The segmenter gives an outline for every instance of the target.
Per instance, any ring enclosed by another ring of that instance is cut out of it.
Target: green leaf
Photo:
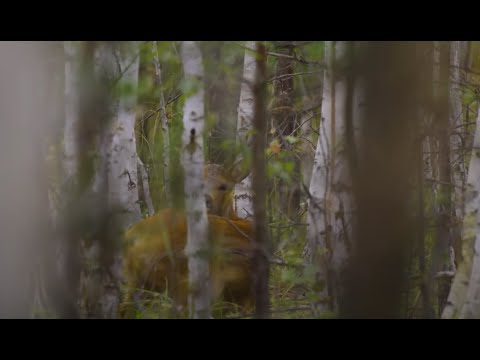
[[[286,139],[290,144],[294,144],[298,142],[300,140],[296,137],[291,135],[287,136],[286,135]]]

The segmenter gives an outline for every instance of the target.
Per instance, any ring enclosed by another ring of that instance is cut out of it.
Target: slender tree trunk
[[[186,99],[184,111],[183,156],[183,164],[185,171],[185,187],[187,218],[187,240],[186,253],[188,257],[189,281],[189,310],[191,318],[210,318],[210,311],[209,260],[204,254],[208,254],[208,221],[205,200],[203,195],[204,183],[204,165],[203,142],[204,120],[204,93],[203,80],[204,72],[200,50],[195,42],[182,42],[181,53],[186,80],[196,91]]]
[[[137,169],[137,159],[135,129],[136,111],[139,65],[139,55],[138,42],[127,42],[114,51],[120,68],[120,74],[115,74],[117,78],[121,75],[120,84],[125,84],[125,88],[134,89],[127,93],[121,93],[116,106],[116,114],[109,127],[108,140],[110,141],[108,155],[110,159],[108,167],[109,200],[112,205],[119,206],[122,212],[119,220],[125,230],[141,219],[137,184],[138,180]]]
[[[79,150],[86,150],[79,141],[78,137],[81,127],[82,103],[85,99],[83,88],[85,84],[85,75],[91,64],[93,72],[93,52],[87,55],[89,49],[85,42],[64,42],[65,56],[65,113],[64,136],[64,180],[62,196],[65,207],[59,222],[60,230],[61,239],[59,253],[61,258],[57,259],[60,270],[60,275],[64,280],[67,288],[67,292],[71,297],[74,307],[78,313],[74,317],[80,316],[76,305],[79,301],[79,285],[81,269],[80,248],[80,235],[74,232],[73,215],[67,215],[73,212],[73,204],[77,195],[77,188],[81,186],[82,177],[79,171],[83,170],[85,162],[79,163],[86,158],[87,153],[80,154]],[[90,54],[92,59],[88,59]]]
[[[92,187],[95,175],[95,157],[98,152],[99,133],[102,126],[102,113],[105,95],[99,90],[94,71],[94,54],[97,44],[93,42],[82,42],[77,44],[78,48],[78,54],[79,70],[73,75],[77,80],[77,86],[72,87],[73,92],[68,92],[69,83],[66,83],[66,102],[78,103],[77,108],[70,108],[66,105],[66,116],[75,118],[75,114],[69,114],[69,111],[78,111],[76,116],[77,120],[74,129],[74,142],[73,146],[76,150],[74,161],[77,167],[72,171],[75,175],[72,188],[67,188],[66,195],[67,199],[62,221],[63,227],[62,236],[65,240],[65,252],[63,264],[69,294],[73,297],[75,304],[84,303],[80,295],[82,272],[85,268],[82,258],[83,253],[82,240],[92,227],[92,218],[87,217],[91,210],[88,205],[88,201],[84,200]],[[102,103],[101,108],[95,106]],[[74,99],[68,99],[69,95]],[[98,210],[94,205],[93,209]]]
[[[440,56],[439,83],[437,91],[435,111],[438,132],[439,154],[439,181],[440,181],[438,193],[437,218],[438,229],[436,242],[433,250],[432,267],[432,275],[435,276],[437,272],[451,270],[450,258],[449,254],[452,241],[450,230],[452,226],[452,183],[450,161],[449,113],[449,70],[450,48],[448,42],[440,42]],[[437,295],[439,303],[439,311],[441,315],[448,294],[450,283],[449,279],[439,278]]]
[[[458,269],[455,275],[445,307],[442,314],[442,318],[480,318],[479,296],[480,252],[480,224],[478,210],[480,186],[480,108],[479,108],[476,126],[475,135],[468,173],[465,196],[466,201],[465,205],[465,216],[463,224],[463,241],[462,246],[463,254],[463,260]]]
[[[241,86],[240,99],[238,109],[237,134],[237,140],[247,147],[247,149],[251,149],[251,135],[248,134],[252,129],[252,124],[254,113],[254,99],[253,88],[255,80],[256,70],[256,59],[253,53],[254,49],[254,42],[250,41],[245,44],[247,48],[245,51],[243,75]],[[253,216],[253,200],[251,191],[252,185],[252,173],[235,186],[235,208],[238,216],[242,218],[249,218]],[[246,154],[242,156],[248,156]]]
[[[254,112],[253,125],[255,133],[253,145],[253,177],[252,181],[254,196],[253,200],[255,237],[257,244],[257,249],[254,261],[256,274],[255,281],[255,293],[256,303],[255,316],[258,318],[270,318],[269,279],[269,257],[271,253],[271,245],[267,225],[266,202],[266,191],[267,187],[265,149],[266,147],[265,139],[266,133],[265,100],[266,60],[266,52],[265,45],[261,42],[257,42],[256,47],[257,52],[256,69],[256,77],[254,89]]]
[[[352,235],[353,213],[354,209],[352,195],[351,167],[349,163],[352,154],[356,155],[355,124],[360,116],[357,104],[353,101],[360,101],[360,93],[355,94],[355,88],[358,83],[352,68],[353,43],[347,42],[336,42],[335,63],[338,70],[335,77],[335,117],[331,148],[332,154],[330,178],[331,189],[328,200],[328,210],[332,228],[331,253],[331,274],[333,303],[334,309],[338,310],[340,303],[344,298],[344,289],[345,283],[344,274],[351,250],[352,244]],[[340,64],[349,64],[347,69],[341,69]]]
[[[165,199],[167,207],[171,205],[170,193],[171,193],[169,170],[170,156],[169,148],[170,148],[168,121],[163,91],[163,86],[161,69],[159,59],[158,60],[157,42],[153,40],[152,49],[156,76],[155,79],[155,83],[159,90],[159,97],[160,115],[162,131],[162,137],[163,145],[162,158],[160,162],[163,168],[164,179],[165,189]]]
[[[420,134],[420,129],[424,130],[428,129],[433,102],[433,42],[421,42],[417,44],[417,60],[420,65],[425,71],[421,72],[418,90],[419,105],[418,114],[418,122],[414,122],[415,130],[421,137],[415,139],[417,152],[416,154],[418,194],[417,199],[418,203],[417,214],[417,237],[416,250],[418,257],[418,262],[421,281],[420,285],[420,289],[422,297],[422,318],[434,318],[434,311],[431,299],[431,279],[429,279],[426,252],[425,240],[427,232],[427,214],[425,214],[425,193],[428,191],[424,180],[426,175],[430,179],[434,178],[431,172],[431,159],[434,155],[428,152],[428,146],[430,137],[427,137],[427,132]]]
[[[110,212],[115,213],[114,221],[118,231],[127,229],[142,218],[139,202],[137,164],[137,158],[135,128],[139,66],[139,53],[138,42],[124,42],[113,49],[117,64],[119,64],[119,73],[114,73],[119,85],[124,85],[119,88],[133,89],[125,93],[121,92],[116,100],[114,118],[110,121],[107,136],[108,145],[107,156],[109,160],[107,164],[109,203]],[[120,234],[108,234],[112,241],[103,248],[103,257],[106,267],[105,293],[102,299],[103,307],[102,312],[109,317],[116,317],[120,296],[120,289],[116,286],[109,286],[109,283],[119,284],[122,278],[122,262],[121,247],[115,239],[120,238]]]
[[[318,265],[323,269],[319,271],[317,281],[323,282],[324,290],[320,295],[324,307],[320,306],[321,310],[337,310],[344,296],[344,274],[350,254],[352,245],[351,237],[354,209],[351,190],[351,170],[349,166],[349,151],[355,153],[355,144],[358,140],[358,123],[362,117],[363,93],[361,82],[348,72],[345,67],[335,66],[341,64],[347,64],[353,53],[353,44],[341,42],[335,44],[327,43],[326,54],[329,58],[329,71],[325,73],[324,91],[324,98],[322,102],[322,119],[316,153],[316,158],[310,185],[310,192],[311,196],[309,209],[307,246],[303,252],[310,262],[316,257],[319,261]],[[316,198],[315,204],[311,201]]]
[[[331,227],[327,213],[328,211],[327,196],[329,189],[330,172],[332,168],[331,164],[332,148],[331,149],[333,131],[334,117],[334,108],[332,107],[335,90],[335,83],[332,71],[333,60],[335,55],[334,46],[334,42],[325,42],[325,59],[329,66],[324,73],[324,82],[322,106],[322,119],[325,119],[320,125],[309,191],[311,197],[308,201],[307,240],[304,250],[303,256],[307,264],[313,265],[318,264],[316,276],[316,281],[323,285],[319,295],[320,296],[319,311],[332,310],[331,302],[328,298],[330,292],[327,285],[329,278],[329,253],[331,234]]]
[[[464,219],[465,201],[464,196],[466,177],[466,172],[463,140],[465,132],[462,126],[464,122],[464,113],[462,103],[462,84],[464,81],[464,69],[467,46],[465,41],[452,41],[451,46],[450,62],[451,64],[449,94],[450,93],[450,160],[452,171],[452,183],[454,187],[454,206],[452,210],[452,226],[453,246],[457,265],[461,260],[461,232],[460,219]]]

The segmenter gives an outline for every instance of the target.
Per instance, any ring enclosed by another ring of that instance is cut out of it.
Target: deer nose
[[[212,196],[208,195],[205,195],[205,199],[207,211],[212,211],[213,205],[213,200]]]

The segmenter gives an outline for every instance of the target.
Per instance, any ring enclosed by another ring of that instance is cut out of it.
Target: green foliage
[[[127,305],[132,306],[134,313],[133,317],[136,319],[166,319],[183,317],[176,310],[172,299],[168,295],[166,291],[162,293],[151,291],[137,289],[138,293],[135,296],[142,300],[138,300],[133,304],[124,303],[123,305]]]
[[[319,61],[317,62],[323,61],[324,55],[325,46],[325,42],[323,41],[316,41],[314,42],[310,42],[306,44],[303,48],[303,52],[305,57],[306,58],[310,61]]]

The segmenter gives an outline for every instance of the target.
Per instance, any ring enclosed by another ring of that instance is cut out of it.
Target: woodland
[[[446,319],[480,318],[480,42],[468,41],[80,41],[32,42],[0,42],[0,228],[0,318],[59,319],[365,319],[369,318]]]

